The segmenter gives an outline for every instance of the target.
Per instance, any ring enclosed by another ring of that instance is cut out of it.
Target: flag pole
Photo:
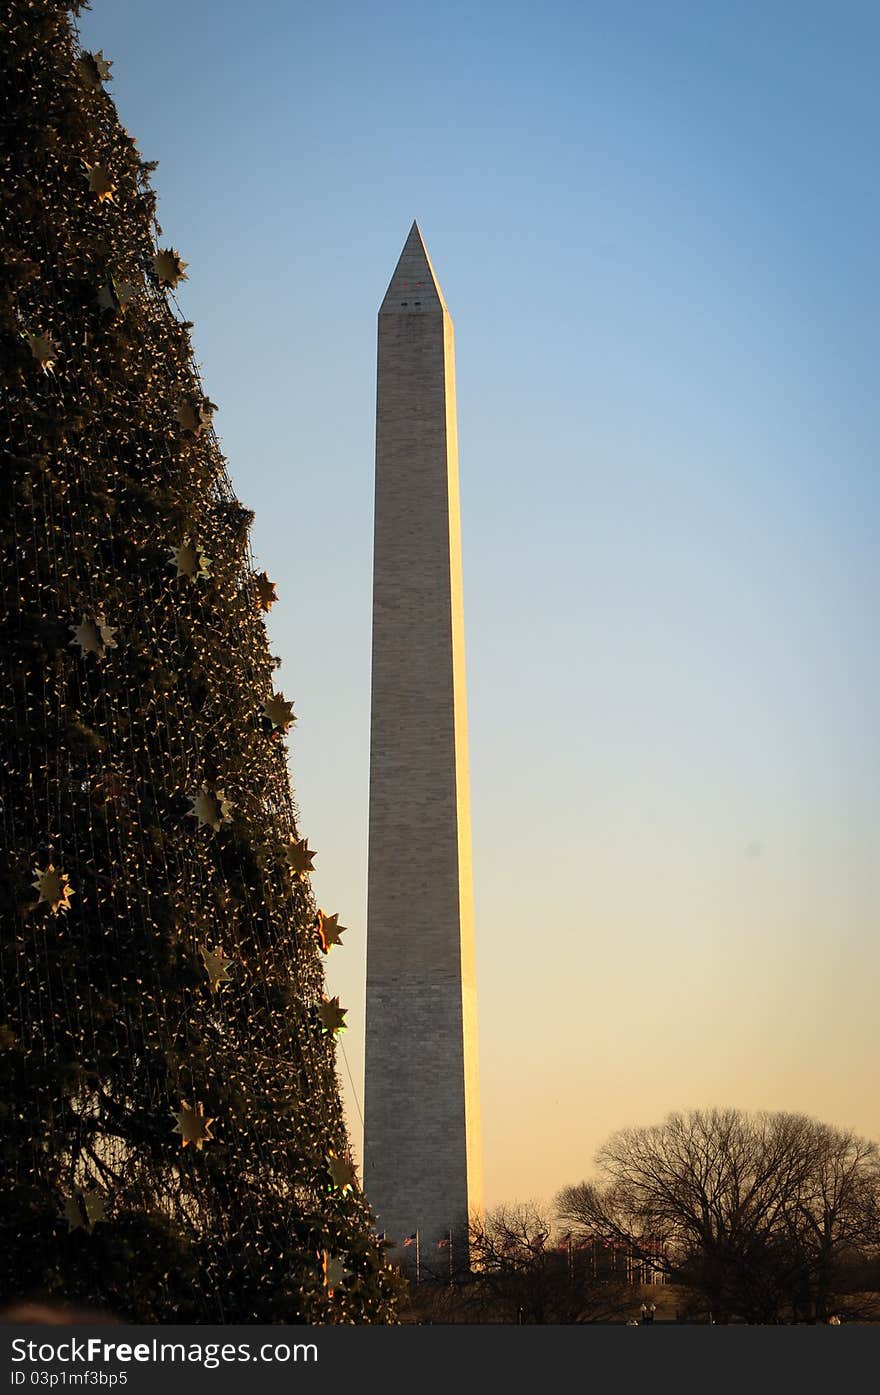
[[[419,1230],[418,1227],[415,1233],[416,1255],[416,1283],[420,1282],[420,1237]]]

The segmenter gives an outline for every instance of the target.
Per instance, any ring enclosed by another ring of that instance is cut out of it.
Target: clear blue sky
[[[181,296],[238,493],[257,512],[253,545],[281,592],[270,622],[286,694],[297,702],[291,765],[321,902],[352,928],[331,967],[331,984],[352,1006],[345,1050],[356,1078],[361,1067],[367,804],[375,314],[413,216],[418,218],[456,326],[487,1198],[543,1197],[587,1172],[593,1150],[614,1127],[655,1121],[670,1108],[709,1104],[802,1109],[877,1137],[880,785],[878,300],[880,7],[873,3],[715,2],[309,4],[204,0],[94,0],[82,37],[115,61],[112,93],[145,158],[158,159],[159,221],[191,268]]]

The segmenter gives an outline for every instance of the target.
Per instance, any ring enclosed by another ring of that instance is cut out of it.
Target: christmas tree
[[[393,1284],[351,1164],[336,1075],[334,1041],[345,1011],[324,993],[323,962],[344,927],[316,908],[308,881],[314,855],[298,826],[287,775],[285,736],[293,721],[292,704],[275,688],[263,617],[276,596],[267,575],[255,573],[248,542],[251,517],[232,492],[174,292],[187,266],[158,230],[149,172],[106,91],[111,62],[79,48],[70,6],[47,0],[7,0],[0,28],[4,96],[0,316],[2,352],[2,691],[0,695],[2,991],[0,1002],[0,1242],[5,1256],[3,1301],[41,1294],[99,1306],[134,1321],[359,1322],[391,1319]]]

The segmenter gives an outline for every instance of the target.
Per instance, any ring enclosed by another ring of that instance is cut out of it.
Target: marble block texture
[[[368,895],[364,1186],[382,1232],[397,1245],[390,1258],[412,1268],[416,1246],[402,1243],[418,1231],[421,1268],[442,1272],[451,1254],[456,1268],[467,1260],[467,1218],[482,1206],[482,1183],[459,491],[453,325],[418,228],[414,222],[378,314],[378,344]]]

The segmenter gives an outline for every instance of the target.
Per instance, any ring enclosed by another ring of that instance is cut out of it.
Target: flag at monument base
[[[405,1237],[403,1241],[404,1247],[407,1247],[416,1243],[418,1238],[418,1232],[414,1232],[413,1234]]]

